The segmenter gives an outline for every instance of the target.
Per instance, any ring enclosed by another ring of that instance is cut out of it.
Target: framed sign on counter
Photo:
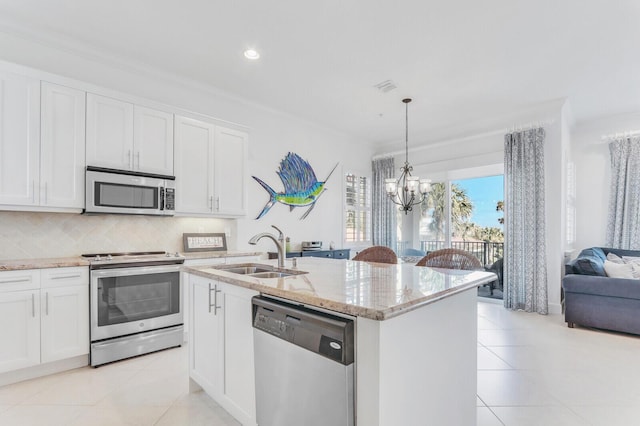
[[[184,252],[214,251],[226,251],[227,249],[225,233],[183,233]]]

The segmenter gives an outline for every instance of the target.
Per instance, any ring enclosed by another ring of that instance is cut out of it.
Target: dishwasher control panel
[[[298,306],[256,295],[253,299],[253,328],[264,332],[348,366],[354,361],[354,324],[353,320],[335,316],[306,307]]]

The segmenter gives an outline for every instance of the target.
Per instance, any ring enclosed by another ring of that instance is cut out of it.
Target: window
[[[368,177],[347,173],[345,177],[345,242],[354,243],[370,242],[371,238],[371,221],[370,180]]]

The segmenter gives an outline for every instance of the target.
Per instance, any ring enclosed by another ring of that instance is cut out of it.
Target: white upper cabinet
[[[175,141],[176,189],[176,213],[211,214],[213,210],[213,153],[215,130],[214,125],[185,117],[176,116]]]
[[[85,92],[45,82],[22,76],[0,73],[1,84],[0,89],[0,209],[15,209],[22,206],[30,210],[63,209],[82,209],[84,202],[85,133]]]
[[[173,114],[135,105],[134,108],[134,169],[147,172],[168,175],[173,175],[174,169],[174,147]]]
[[[41,122],[40,175],[40,205],[53,207],[84,208],[85,155],[85,92],[78,90],[45,82],[41,84]]]
[[[247,213],[245,198],[247,134],[239,131],[228,129],[205,122],[185,117],[175,116],[176,208],[178,214],[192,214],[214,216],[241,216]]]
[[[247,137],[246,133],[220,127],[216,127],[214,151],[214,213],[226,215],[244,215],[246,211],[245,195],[246,177],[245,167],[246,163]]]
[[[0,71],[0,205],[20,205],[31,206],[39,204],[39,168],[40,118],[40,81],[32,78]]]
[[[169,113],[135,105],[131,103],[90,93],[87,96],[87,165],[117,169],[169,175],[174,175],[173,158],[173,115]]]
[[[87,93],[87,116],[86,123],[87,127],[86,154],[87,165],[129,170],[133,170],[133,104],[93,94]]]

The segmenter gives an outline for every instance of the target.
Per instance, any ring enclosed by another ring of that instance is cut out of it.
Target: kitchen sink
[[[249,275],[254,277],[261,278],[279,278],[294,275],[296,275],[289,272],[282,272],[270,271],[268,272],[261,272],[250,274]]]
[[[232,273],[246,275],[251,274],[269,272],[273,271],[273,268],[268,267],[246,266],[235,266],[233,267],[228,267],[216,268]]]
[[[269,265],[257,264],[234,264],[232,265],[225,265],[216,267],[215,269],[236,274],[249,276],[259,278],[280,278],[294,275],[305,274],[308,272],[278,268]]]

